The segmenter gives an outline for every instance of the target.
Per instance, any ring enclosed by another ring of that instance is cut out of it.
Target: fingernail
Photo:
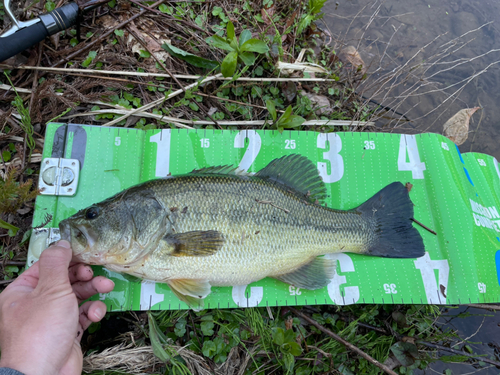
[[[65,240],[61,240],[57,242],[56,245],[61,247],[69,249],[70,247],[71,249],[71,246],[69,242]]]
[[[95,315],[97,319],[101,320],[104,316],[105,315],[105,311],[104,311],[100,308],[96,308],[94,312]]]

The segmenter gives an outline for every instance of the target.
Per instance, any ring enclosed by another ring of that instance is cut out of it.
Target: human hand
[[[106,305],[100,301],[88,301],[79,307],[79,303],[97,293],[109,293],[114,287],[114,282],[102,276],[94,277],[92,269],[87,265],[71,263],[72,254],[69,242],[60,241],[43,251],[39,260],[23,273],[0,294],[0,346],[1,352],[0,367],[9,367],[27,375],[38,374],[57,374],[66,375],[81,374],[83,359],[80,343],[83,332],[91,323],[100,321],[106,313]]]

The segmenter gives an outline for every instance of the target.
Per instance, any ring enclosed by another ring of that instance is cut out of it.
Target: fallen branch
[[[455,354],[468,357],[475,360],[484,362],[500,367],[500,362],[489,359],[485,357],[477,356],[455,349],[450,348],[442,345],[436,344],[421,340],[415,340],[415,337],[402,336],[398,334],[394,331],[391,333],[381,328],[372,326],[364,323],[358,322],[358,326],[366,328],[389,336],[390,335],[394,336],[397,340],[402,341],[408,341],[408,339],[413,339],[416,344],[420,344],[428,347],[440,350],[449,352]],[[479,306],[477,305],[467,305],[473,307]],[[478,305],[481,306],[489,306],[487,305]]]
[[[114,125],[130,116],[154,107],[161,103],[178,95],[192,88],[207,82],[214,80],[216,77],[221,75],[220,73],[215,76],[206,77],[206,78],[199,82],[196,82],[192,84],[180,89],[173,92],[163,98],[158,99],[148,104],[133,110],[121,117],[105,124],[102,126],[110,126]]]
[[[414,222],[425,229],[431,233],[435,235],[437,235],[437,233],[433,230],[429,228],[415,219],[414,218],[410,218],[410,220]]]
[[[342,338],[328,329],[322,326],[317,322],[313,319],[299,311],[291,307],[288,307],[291,312],[305,320],[317,328],[324,333],[328,335],[344,345],[348,348],[368,361],[377,367],[381,369],[386,373],[392,375],[397,375],[396,373],[383,364],[379,362],[372,357],[355,346]]]
[[[56,67],[61,64],[65,63],[69,61],[75,57],[86,51],[96,44],[100,45],[102,41],[106,39],[109,35],[113,34],[115,30],[122,28],[132,21],[149,11],[148,9],[143,9],[138,13],[128,19],[113,27],[92,42],[88,44],[83,46],[73,53],[65,57],[52,65],[52,67]],[[149,6],[153,8],[165,2],[165,0],[160,0]]]
[[[103,109],[75,114],[62,117],[62,119],[68,119],[76,117],[110,113],[117,114],[123,114],[124,116],[101,126],[108,126],[113,125],[117,122],[122,120],[132,115],[135,116],[153,118],[165,122],[169,122],[173,123],[177,126],[190,129],[192,128],[185,124],[194,125],[216,125],[216,123],[205,120],[189,120],[154,114],[152,113],[135,110],[121,109]],[[352,121],[344,120],[311,120],[303,122],[301,126],[375,126],[373,122]],[[253,121],[218,121],[218,125],[233,126],[260,126],[266,123],[273,124],[273,121],[261,120],[255,120]],[[102,103],[103,105],[108,103]],[[162,101],[166,99],[161,99]]]
[[[152,73],[128,71],[93,70],[93,69],[62,68],[52,67],[20,66],[16,67],[5,64],[0,64],[0,67],[29,70],[42,70],[48,72],[56,72],[70,75],[73,73],[84,74],[114,75],[140,77],[156,77],[171,78],[170,74],[160,73]],[[265,82],[289,82],[291,81],[298,82],[302,81],[307,82],[338,82],[334,79],[318,78],[268,78],[264,77],[260,78],[244,77],[240,77],[236,79],[232,77],[227,77],[217,76],[217,80]],[[204,77],[197,75],[193,75],[173,74],[173,76],[179,79],[186,79],[197,80]]]
[[[500,311],[500,305],[496,304],[466,304],[466,306],[483,309],[493,310],[498,311]]]

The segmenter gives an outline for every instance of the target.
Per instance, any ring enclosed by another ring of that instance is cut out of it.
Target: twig
[[[427,341],[416,340],[415,343],[421,344],[428,347],[440,350],[446,351],[459,355],[468,357],[474,359],[478,361],[481,361],[500,367],[500,362],[488,359],[487,357],[476,356],[462,351],[450,348],[437,344],[426,342]]]
[[[24,261],[6,261],[4,262],[4,266],[6,265],[21,266],[25,266],[26,264],[26,262]]]
[[[165,13],[163,13],[155,9],[153,9],[154,4],[150,7],[149,7],[134,0],[129,0],[133,3],[141,7],[142,8],[149,10],[151,12],[167,18],[172,22],[177,21],[187,26],[192,27],[210,36],[211,36],[210,32],[205,29],[201,28],[195,24],[188,23],[188,22],[182,19],[177,19]]]
[[[73,73],[84,73],[116,75],[122,76],[149,77],[157,77],[170,78],[170,74],[160,73],[152,73],[128,71],[120,71],[98,70],[87,69],[67,68],[47,67],[25,66],[16,66],[16,67],[5,64],[0,64],[1,67],[16,69],[33,70],[41,70],[49,72],[62,72],[65,74],[69,75]],[[338,82],[334,79],[318,78],[268,78],[264,77],[260,78],[244,77],[240,77],[236,79],[232,77],[225,78],[227,77],[218,76],[216,80],[227,80],[259,82]],[[204,77],[197,75],[192,75],[174,74],[173,76],[179,79],[184,79],[197,80]]]
[[[335,339],[337,341],[344,345],[349,349],[362,357],[372,364],[381,369],[387,374],[393,375],[397,375],[396,373],[383,364],[379,362],[369,355],[357,347],[342,338],[333,332],[326,328],[321,325],[313,319],[292,307],[288,307],[291,312],[305,320],[317,328],[324,333]]]
[[[216,78],[220,73],[215,76],[207,77],[200,82],[196,82],[192,84],[185,87],[185,88],[181,86],[182,88],[171,93],[163,98],[158,99],[148,104],[138,108],[129,112],[123,116],[118,118],[103,125],[104,126],[111,126],[118,123],[132,115],[146,110],[152,108],[165,101],[180,94],[186,90],[197,86],[212,80]],[[178,122],[183,122],[182,120]]]
[[[437,233],[431,229],[426,226],[415,219],[414,218],[410,218],[410,220],[411,220],[425,229],[435,235],[437,235]]]
[[[93,46],[101,42],[110,35],[116,30],[122,28],[129,23],[149,11],[149,9],[144,9],[135,15],[131,17],[125,21],[113,27],[94,41],[90,43],[85,46],[83,46],[73,53],[65,57],[54,64],[50,67],[56,67],[61,64],[68,62],[71,59],[77,56],[86,51]],[[149,7],[153,8],[165,2],[165,0],[159,0]]]
[[[143,111],[143,108],[148,109],[165,100],[164,97],[147,105],[134,110],[122,109],[104,109],[75,114],[62,117],[62,119],[68,119],[77,117],[108,113],[123,114],[120,118],[102,125],[103,126],[110,126],[132,115],[153,118],[165,122],[171,122],[180,127],[187,128],[192,128],[184,124],[195,125],[215,125],[215,123],[207,120],[189,120],[160,115],[155,114]],[[374,126],[373,122],[350,121],[344,120],[311,120],[303,122],[301,126]],[[267,120],[255,120],[253,121],[218,121],[218,125],[233,126],[261,126],[265,124]],[[267,121],[268,124],[273,124],[273,121]],[[107,103],[100,103],[103,105],[110,105]]]
[[[284,208],[282,208],[276,205],[271,201],[267,201],[256,199],[254,200],[257,202],[263,204],[267,204],[271,205],[271,206],[284,211],[286,214],[290,213],[290,211]]]
[[[492,364],[496,366],[500,366],[500,362],[494,361],[484,357],[477,356],[458,350],[450,348],[440,345],[421,340],[415,340],[415,343],[423,345],[432,348],[436,349],[450,352],[458,355],[462,355],[479,361],[483,361]],[[408,339],[416,339],[413,337],[403,336],[398,334],[395,331],[389,332],[381,328],[372,326],[364,323],[358,322],[358,326],[370,329],[375,331],[389,336],[390,335],[394,336],[399,341],[403,340],[404,341]],[[486,305],[467,305],[472,307],[483,306],[488,306]]]
[[[185,93],[187,92],[184,87],[174,75],[170,71],[161,60],[157,58],[157,57],[154,53],[149,47],[129,25],[128,30],[135,38],[150,54],[156,61],[170,76]],[[200,105],[199,107],[202,111],[206,115],[221,129],[222,129],[215,119]],[[190,97],[190,101],[196,105],[194,98]]]
[[[8,280],[0,280],[0,285],[8,284],[14,281],[16,279],[12,279]]]
[[[466,304],[466,306],[474,307],[475,308],[486,309],[491,310],[500,311],[500,305],[496,304],[490,304],[492,305],[486,304]]]

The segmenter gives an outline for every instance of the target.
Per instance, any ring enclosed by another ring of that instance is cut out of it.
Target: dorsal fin
[[[243,176],[247,176],[252,175],[247,172],[233,165],[222,165],[220,166],[215,166],[207,167],[191,171],[190,174],[223,174]]]
[[[323,201],[327,195],[326,187],[320,176],[317,168],[307,157],[297,154],[291,154],[272,161],[255,175],[257,177],[279,183],[293,190],[303,196],[308,200],[313,203],[317,201]]]

